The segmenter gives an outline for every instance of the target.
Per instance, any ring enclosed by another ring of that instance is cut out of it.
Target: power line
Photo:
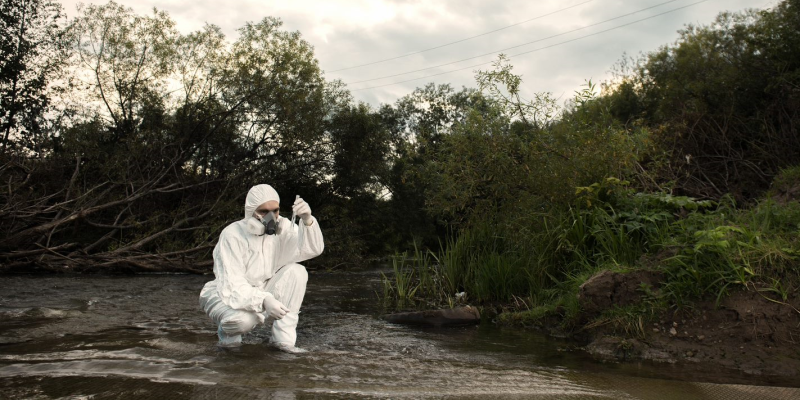
[[[327,73],[333,73],[377,64],[402,58],[418,54],[445,47],[494,33],[503,30],[552,15],[580,6],[595,0],[588,0],[588,1],[564,8],[545,14],[523,21],[510,25],[459,40],[430,48],[390,58],[353,66],[330,71]]]
[[[632,25],[636,23],[651,19],[703,3],[710,0],[702,0],[694,3],[690,4],[644,18],[640,19],[621,25],[593,33],[532,50],[519,53],[508,56],[511,58],[539,51],[579,40],[604,33],[624,27]],[[425,76],[391,83],[382,85],[378,85],[364,88],[355,89],[351,89],[351,91],[358,91],[372,89],[410,82],[451,73],[473,68],[491,63],[493,61],[489,61],[466,67]]]
[[[357,81],[348,83],[349,84],[355,84],[379,80],[405,75],[437,68],[479,58],[489,55],[497,54],[502,52],[540,42],[579,31],[629,16],[674,2],[680,0],[670,0],[658,4],[602,21],[571,30],[517,45],[499,50],[442,64],[405,72]]]

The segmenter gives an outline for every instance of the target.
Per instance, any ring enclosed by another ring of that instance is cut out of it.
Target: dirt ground
[[[617,333],[613,326],[607,325],[590,330],[583,335],[588,344],[584,349],[597,358],[608,360],[649,360],[657,362],[706,364],[713,367],[736,371],[752,376],[779,377],[783,380],[795,377],[800,384],[800,298],[795,296],[783,304],[769,300],[756,290],[741,290],[732,293],[721,301],[718,307],[711,301],[697,303],[692,310],[676,313],[666,313],[657,320],[639,328],[640,339]],[[650,282],[659,278],[643,270],[628,274],[618,274],[605,271],[590,279],[581,290],[580,301],[590,315],[614,304],[623,306],[631,304],[641,297],[634,288],[642,282]]]

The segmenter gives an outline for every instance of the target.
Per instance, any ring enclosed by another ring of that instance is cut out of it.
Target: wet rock
[[[578,297],[581,308],[588,317],[595,316],[614,306],[622,307],[640,302],[643,294],[641,290],[642,283],[656,289],[664,276],[660,272],[643,270],[639,270],[626,273],[604,270],[594,275],[580,286]]]
[[[673,364],[678,361],[668,352],[657,348],[653,348],[648,346],[642,350],[640,358],[643,360],[647,360],[662,363],[668,363]]]
[[[480,321],[480,314],[476,307],[468,306],[464,306],[451,309],[432,310],[389,314],[382,316],[386,321],[394,323],[437,327],[460,326],[478,324]]]
[[[585,349],[590,354],[599,359],[611,360],[618,359],[628,359],[640,356],[643,347],[648,347],[635,339],[624,339],[616,337],[612,337],[604,336],[587,345]]]
[[[677,334],[677,332],[675,328],[673,327],[674,328],[670,328],[669,332],[670,336],[676,336]]]
[[[635,359],[647,360],[662,363],[676,363],[677,361],[673,355],[662,349],[656,348],[645,342],[634,339],[626,339],[615,337],[604,336],[595,340],[584,348],[587,352],[597,359],[609,361],[621,361]]]

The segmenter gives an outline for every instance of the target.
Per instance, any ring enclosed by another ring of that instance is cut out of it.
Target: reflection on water
[[[690,366],[634,364],[602,364],[590,360],[570,343],[552,340],[536,333],[486,326],[449,329],[418,329],[389,324],[375,317],[380,312],[375,291],[380,286],[377,271],[341,273],[312,273],[298,331],[298,345],[310,351],[301,355],[284,354],[264,345],[269,338],[269,329],[262,326],[245,336],[242,348],[230,350],[216,348],[215,328],[197,306],[197,295],[208,277],[188,276],[101,277],[0,277],[0,393],[11,398],[164,398],[234,399],[239,398],[282,399],[323,398],[462,398],[621,399],[769,399],[800,398],[800,389],[764,386],[733,385],[729,383],[758,383],[747,377],[723,375]]]

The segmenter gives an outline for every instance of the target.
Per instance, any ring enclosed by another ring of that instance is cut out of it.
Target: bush
[[[768,188],[768,184],[781,169],[800,163],[800,136],[797,131],[800,121],[800,93],[796,90],[800,82],[800,64],[795,51],[800,45],[800,0],[786,0],[767,11],[750,10],[739,14],[723,13],[709,26],[689,26],[681,31],[678,42],[648,54],[637,62],[632,71],[622,71],[623,78],[611,87],[605,102],[613,115],[624,123],[647,127],[651,133],[652,149],[642,160],[651,179],[644,179],[651,189],[667,185],[678,193],[701,198],[719,199],[729,193],[740,203],[758,199]]]

